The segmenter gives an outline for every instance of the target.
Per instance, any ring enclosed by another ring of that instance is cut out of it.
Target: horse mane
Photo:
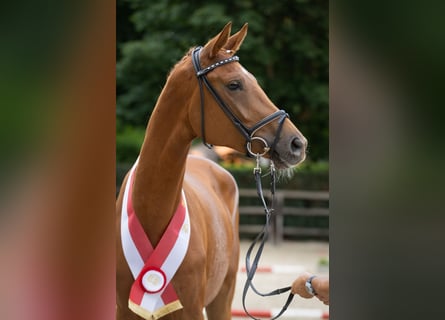
[[[189,48],[185,55],[171,68],[167,75],[167,78],[170,77],[171,73],[180,65],[184,63],[184,61],[191,57],[192,51],[197,47],[193,47]]]

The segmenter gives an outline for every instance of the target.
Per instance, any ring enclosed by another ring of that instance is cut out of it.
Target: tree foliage
[[[277,1],[229,0],[224,2],[212,0],[201,1],[159,0],[155,3],[141,0],[118,0],[117,15],[117,126],[118,136],[129,126],[144,128],[165,82],[167,73],[191,46],[204,45],[208,39],[220,31],[229,20],[233,22],[232,30],[237,31],[245,22],[249,22],[249,32],[238,54],[242,63],[257,79],[264,90],[275,104],[289,113],[292,120],[309,140],[309,155],[312,160],[328,159],[328,2],[324,0],[289,0]]]

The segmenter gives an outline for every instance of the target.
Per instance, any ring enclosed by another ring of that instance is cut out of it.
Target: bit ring
[[[251,140],[247,142],[247,144],[246,146],[248,151],[250,155],[255,156],[253,157],[264,156],[270,149],[270,147],[268,145],[266,140],[260,137],[251,137]],[[264,145],[264,149],[263,147],[264,152],[262,153],[253,153],[251,149],[251,142],[254,140],[258,140],[262,142]]]

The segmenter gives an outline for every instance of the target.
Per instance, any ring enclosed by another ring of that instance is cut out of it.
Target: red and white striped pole
[[[283,274],[291,274],[295,275],[303,272],[308,270],[304,266],[298,265],[271,265],[267,266],[259,266],[256,270],[257,273],[264,273]],[[243,273],[245,273],[247,269],[243,266],[238,270]]]
[[[293,318],[301,318],[324,319],[329,319],[329,311],[324,311],[320,309],[300,308],[296,308],[294,309],[288,309],[281,315],[280,319]],[[277,315],[282,309],[277,308],[273,308],[268,310],[259,310],[261,309],[253,310],[249,310],[249,313],[253,316],[259,318],[271,318]],[[238,310],[234,309],[231,314],[233,318],[234,317],[247,318],[248,316],[243,309]]]

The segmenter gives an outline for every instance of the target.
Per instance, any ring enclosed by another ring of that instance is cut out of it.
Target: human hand
[[[309,293],[308,293],[305,287],[305,284],[307,280],[311,275],[310,273],[306,272],[304,272],[296,278],[292,284],[291,292],[304,298],[308,299],[313,297],[314,296]]]
[[[327,305],[329,305],[329,278],[325,276],[317,276],[312,279],[311,283],[316,295],[314,296],[322,302]],[[306,290],[305,284],[307,280],[312,274],[305,272],[300,275],[297,278],[293,283],[291,290],[293,294],[297,294],[304,298],[310,298],[315,297]]]

